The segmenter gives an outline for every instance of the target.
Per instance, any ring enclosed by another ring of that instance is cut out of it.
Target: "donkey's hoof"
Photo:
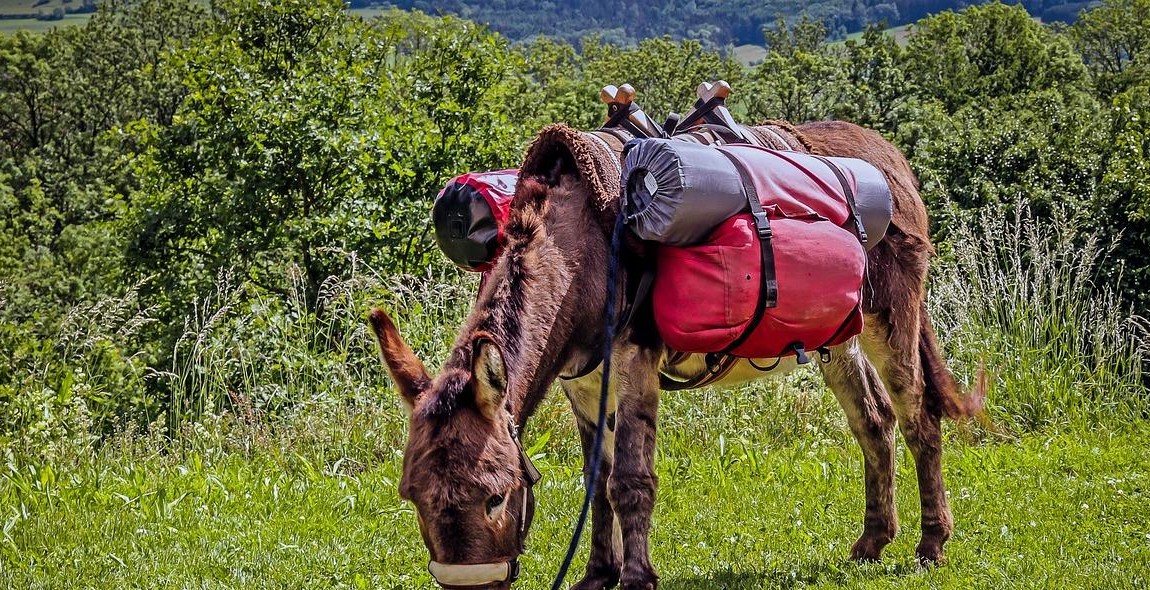
[[[609,580],[598,577],[585,577],[571,587],[571,590],[609,590],[615,588],[617,584],[617,580]]]
[[[651,572],[636,576],[625,575],[621,585],[622,590],[657,590],[658,586],[658,576]]]
[[[571,590],[609,590],[614,588],[619,584],[620,570],[619,566],[602,566],[600,567],[589,567],[587,573],[579,582],[572,586]]]
[[[852,547],[850,554],[850,559],[857,562],[876,562],[881,560],[881,554],[886,545],[890,543],[890,539],[874,536],[864,535],[858,539]]]
[[[916,548],[916,561],[922,567],[931,567],[940,565],[946,562],[943,554],[942,543],[935,541],[931,541],[923,540]]]

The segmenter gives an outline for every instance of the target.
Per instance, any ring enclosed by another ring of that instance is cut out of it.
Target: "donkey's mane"
[[[528,178],[520,181],[511,205],[509,219],[504,229],[506,240],[501,258],[486,280],[440,374],[434,381],[424,402],[416,409],[420,416],[429,419],[446,419],[471,400],[470,396],[461,395],[474,385],[472,371],[477,339],[481,335],[497,343],[507,358],[517,358],[522,344],[521,320],[527,307],[526,294],[532,273],[528,259],[531,248],[543,235],[548,195],[554,188],[539,178]]]

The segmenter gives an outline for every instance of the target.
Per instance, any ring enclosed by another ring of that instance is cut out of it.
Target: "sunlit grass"
[[[845,559],[860,526],[863,501],[860,453],[846,435],[833,429],[785,444],[768,442],[770,436],[746,439],[680,436],[667,424],[658,462],[661,485],[652,540],[655,564],[667,589],[755,589],[767,587],[1020,588],[1078,587],[1137,588],[1150,580],[1150,466],[1144,453],[1150,433],[1139,428],[1026,437],[1021,443],[972,447],[950,440],[944,463],[957,525],[946,566],[924,572],[912,563],[918,516],[914,475],[906,452],[900,453],[899,496],[902,532],[881,564],[858,566]],[[181,447],[157,453],[158,440],[135,437],[110,445],[95,455],[52,465],[20,462],[3,467],[0,484],[0,588],[431,588],[413,512],[395,493],[400,461],[395,401],[383,400],[379,409],[321,415],[317,420],[253,432],[226,422],[210,422],[188,433]],[[574,436],[558,435],[536,450],[546,479],[539,486],[540,507],[520,588],[546,588],[562,554],[579,504],[580,478],[570,459],[575,453]]]
[[[780,381],[663,395],[657,467],[661,480],[653,530],[654,562],[669,590],[791,588],[1136,588],[1150,584],[1150,430],[1142,375],[1147,360],[1143,323],[1091,280],[1104,249],[1070,227],[973,225],[934,273],[930,307],[954,367],[968,377],[984,362],[995,381],[990,400],[996,431],[1009,437],[985,437],[979,427],[948,425],[943,464],[956,521],[948,565],[921,571],[912,561],[919,517],[912,459],[899,449],[898,496],[903,529],[882,563],[860,566],[845,559],[860,530],[863,509],[862,460],[841,412],[815,372],[801,370]],[[385,305],[420,356],[434,369],[444,359],[476,288],[476,276],[441,270],[417,277],[381,276],[349,254],[349,275],[326,282],[317,301],[305,301],[299,288],[286,300],[243,292],[223,275],[217,294],[200,301],[170,368],[146,378],[163,381],[173,394],[168,414],[102,440],[84,430],[85,422],[46,415],[40,438],[17,439],[0,467],[0,588],[431,588],[412,510],[396,494],[406,427],[398,401],[375,354],[364,319],[371,305]],[[548,588],[578,511],[581,496],[580,453],[563,395],[553,391],[525,432],[526,444],[545,474],[521,589]],[[132,314],[131,297],[82,315],[97,324],[58,341],[114,340],[148,311]],[[89,346],[64,347],[83,370]]]

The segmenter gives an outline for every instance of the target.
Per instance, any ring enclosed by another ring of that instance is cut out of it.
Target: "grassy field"
[[[62,20],[11,19],[0,19],[0,34],[11,34],[20,31],[27,31],[39,33],[46,32],[57,27],[67,27],[71,26],[82,25],[90,19],[90,14],[81,14],[79,15],[68,15]]]
[[[661,406],[657,467],[661,481],[651,545],[664,590],[756,590],[762,588],[1150,588],[1150,400],[1143,372],[1150,349],[1149,330],[1110,293],[1094,291],[1089,280],[1102,249],[1075,240],[1072,228],[1019,222],[1012,226],[989,217],[955,236],[960,248],[934,269],[930,299],[932,317],[960,377],[984,365],[992,378],[988,425],[947,424],[944,465],[956,526],[945,566],[921,571],[913,561],[919,515],[913,467],[906,449],[899,450],[898,493],[902,530],[881,564],[855,565],[845,558],[862,525],[863,495],[861,455],[832,396],[812,370],[744,387],[665,394]],[[61,432],[0,448],[0,589],[147,588],[432,588],[414,513],[397,495],[406,423],[375,355],[361,314],[373,304],[386,303],[417,352],[433,367],[445,357],[477,280],[366,275],[331,285],[324,321],[301,320],[254,306],[234,321],[271,349],[237,346],[223,323],[193,324],[170,383],[191,406],[240,409],[185,421],[174,437],[128,431],[96,445],[81,413],[45,427]],[[581,500],[580,458],[569,409],[553,392],[525,432],[526,445],[545,475],[520,589],[547,589],[565,549]],[[272,418],[248,401],[272,384],[284,399],[303,400]],[[1027,269],[1000,270],[993,260],[1030,259]],[[240,382],[223,366],[236,363],[247,368]],[[316,350],[315,345],[346,340],[336,351]],[[369,295],[387,284],[391,292],[382,302]],[[221,314],[205,304],[203,317]]]
[[[893,36],[899,44],[905,46],[910,35],[913,25],[909,24],[890,28],[884,30],[885,33]],[[864,33],[863,31],[860,31],[846,35],[845,40],[850,40],[861,41]]]
[[[851,588],[1140,588],[1150,584],[1150,434],[1144,423],[1025,435],[1021,440],[976,442],[976,432],[966,427],[950,427],[944,466],[957,526],[943,567],[921,571],[912,561],[918,521],[917,496],[908,453],[900,451],[899,496],[902,531],[881,564],[855,565],[845,557],[860,528],[863,503],[860,455],[829,398],[802,376],[785,389],[773,386],[667,396],[658,465],[661,482],[653,536],[654,560],[666,589]],[[374,409],[316,414],[278,429],[218,421],[190,430],[177,448],[151,438],[125,437],[94,455],[63,456],[50,463],[15,462],[4,467],[0,482],[0,588],[432,588],[413,511],[396,496],[404,424],[393,399]],[[521,588],[547,588],[561,558],[581,499],[577,451],[566,411],[553,395],[527,439],[546,476],[539,489],[540,512],[530,541]]]

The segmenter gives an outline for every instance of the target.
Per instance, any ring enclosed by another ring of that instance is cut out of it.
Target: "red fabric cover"
[[[866,264],[865,250],[851,229],[847,229],[850,211],[837,179],[825,163],[803,154],[768,150],[752,146],[728,146],[723,148],[737,157],[751,173],[758,194],[770,221],[778,287],[778,305],[767,310],[749,338],[731,353],[741,357],[768,358],[790,355],[796,342],[808,350],[840,343],[862,331],[861,290]],[[677,351],[699,353],[723,351],[741,335],[752,320],[760,295],[761,252],[752,217],[742,213],[719,224],[702,244],[685,247],[660,246],[652,298],[656,324],[666,344]]]
[[[465,173],[450,180],[447,186],[454,184],[463,184],[471,187],[477,191],[485,201],[490,209],[497,225],[499,249],[490,261],[475,268],[474,272],[485,272],[491,269],[501,252],[504,241],[504,233],[503,228],[508,218],[510,205],[514,195],[519,169],[505,169],[494,171]],[[442,194],[446,187],[438,194],[443,195]]]

